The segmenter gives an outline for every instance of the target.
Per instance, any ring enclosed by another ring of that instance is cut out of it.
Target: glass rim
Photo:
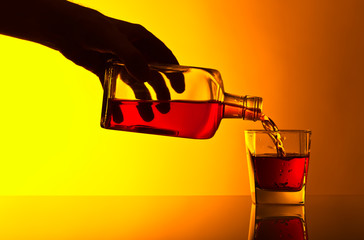
[[[286,133],[307,133],[311,134],[311,130],[307,129],[307,130],[289,129],[281,129],[277,132]],[[243,131],[246,133],[269,133],[273,131],[269,131],[261,129],[248,129]]]

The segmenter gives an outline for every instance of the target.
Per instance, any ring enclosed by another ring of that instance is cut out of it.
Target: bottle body
[[[161,99],[159,92],[162,91],[155,86],[146,82],[141,85],[134,86],[135,81],[123,64],[113,62],[110,64],[105,74],[103,107],[101,121],[102,128],[180,137],[199,139],[204,139],[211,138],[215,133],[219,126],[220,122],[223,117],[238,117],[242,118],[246,117],[248,112],[244,107],[244,98],[224,93],[223,84],[218,70],[182,66],[176,65],[150,65],[151,72],[158,80],[160,85],[165,85],[170,95]],[[175,90],[174,80],[183,81],[184,86],[184,90],[179,89]],[[257,116],[250,116],[251,120],[257,120],[253,118]],[[253,112],[261,112],[259,109]],[[259,107],[261,107],[261,98],[260,101]]]

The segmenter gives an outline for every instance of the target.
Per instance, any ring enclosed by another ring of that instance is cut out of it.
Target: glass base
[[[255,192],[252,192],[251,195],[253,203],[258,204],[286,204],[303,205],[305,202],[305,184],[300,191],[290,192],[283,192],[264,190],[257,188],[255,188]]]

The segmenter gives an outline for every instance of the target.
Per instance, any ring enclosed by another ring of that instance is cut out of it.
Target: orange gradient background
[[[264,99],[264,111],[283,129],[311,129],[313,133],[311,157],[308,180],[308,194],[364,194],[363,128],[364,50],[364,1],[288,1],[219,1],[190,0],[179,2],[157,0],[151,1],[81,0],[77,3],[99,10],[106,15],[145,26],[168,46],[183,65],[215,68],[221,72],[227,92],[260,96]],[[102,88],[96,76],[64,58],[60,53],[37,44],[5,36],[0,36],[1,68],[0,109],[2,109],[0,155],[0,195],[250,195],[243,131],[249,128],[261,129],[260,124],[224,118],[214,138],[208,140],[194,140],[106,130],[99,126],[102,101]]]

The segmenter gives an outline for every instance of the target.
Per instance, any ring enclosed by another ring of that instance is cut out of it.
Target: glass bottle
[[[255,121],[261,118],[262,98],[250,96],[239,96],[231,94],[225,92],[220,74],[217,70],[204,68],[162,64],[153,64],[149,65],[151,72],[150,81],[142,83],[134,80],[122,63],[111,61],[105,71],[104,92],[101,124],[102,128],[179,137],[199,139],[207,139],[213,137],[219,125],[222,118],[240,118]]]

